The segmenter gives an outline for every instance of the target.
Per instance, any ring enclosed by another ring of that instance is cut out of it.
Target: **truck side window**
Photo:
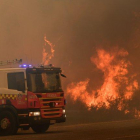
[[[24,72],[18,72],[16,73],[9,73],[7,74],[8,84],[8,89],[15,89],[16,90],[25,92],[25,83],[24,76]]]

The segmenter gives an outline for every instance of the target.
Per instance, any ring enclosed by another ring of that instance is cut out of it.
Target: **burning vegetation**
[[[88,78],[83,81],[81,81],[77,83],[72,82],[72,83],[68,85],[67,89],[67,93],[71,98],[71,99],[75,101],[79,100],[87,106],[89,110],[93,108],[97,110],[103,108],[108,110],[115,106],[117,110],[122,111],[126,114],[132,112],[136,114],[135,117],[138,117],[139,112],[138,109],[132,107],[132,103],[135,95],[135,93],[139,88],[138,82],[136,79],[136,73],[130,73],[128,68],[132,67],[132,66],[131,62],[127,60],[127,56],[129,55],[127,51],[123,49],[119,49],[115,47],[116,48],[109,51],[104,50],[106,49],[97,49],[97,53],[96,56],[92,56],[90,59],[92,64],[96,65],[97,69],[101,71],[103,74],[103,83],[100,87],[100,88],[95,90],[93,84],[92,86],[92,90],[89,91],[88,89],[91,88],[90,81],[92,81],[92,79]],[[100,81],[100,76],[99,79]],[[131,108],[130,106],[131,103]]]

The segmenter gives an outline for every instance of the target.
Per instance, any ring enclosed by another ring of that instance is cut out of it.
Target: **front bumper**
[[[66,116],[64,113],[61,117],[53,118],[48,118],[50,119],[46,118],[42,118],[41,116],[33,116],[29,117],[29,124],[31,125],[44,124],[49,124],[47,123],[51,124],[65,122],[66,120]]]

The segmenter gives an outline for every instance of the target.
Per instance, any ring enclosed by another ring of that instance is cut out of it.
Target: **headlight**
[[[63,109],[63,114],[65,114],[65,109]]]
[[[29,112],[29,116],[40,116],[40,112]]]

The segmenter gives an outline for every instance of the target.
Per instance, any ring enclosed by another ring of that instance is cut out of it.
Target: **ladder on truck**
[[[18,64],[22,63],[22,59],[15,59],[11,61],[0,61],[0,66],[4,66],[14,64]]]

